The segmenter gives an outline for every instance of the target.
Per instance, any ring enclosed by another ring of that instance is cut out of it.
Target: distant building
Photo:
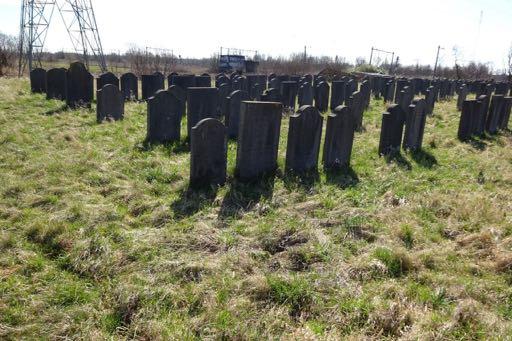
[[[240,71],[250,73],[255,73],[260,62],[250,60],[246,60],[246,57],[242,55],[221,55],[219,61],[219,72]]]

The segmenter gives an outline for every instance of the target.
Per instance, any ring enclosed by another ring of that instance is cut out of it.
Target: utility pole
[[[390,66],[389,73],[392,74],[393,70],[393,65],[395,53],[393,52],[392,51],[392,56]]]
[[[440,46],[438,46],[436,59],[434,68],[433,77],[434,79],[436,76],[438,65],[440,53],[440,50],[444,50],[445,49]]]
[[[307,59],[307,47],[305,44],[304,49],[304,63],[306,63]]]
[[[373,55],[374,47],[371,47],[371,53],[369,63],[370,67],[372,64]]]

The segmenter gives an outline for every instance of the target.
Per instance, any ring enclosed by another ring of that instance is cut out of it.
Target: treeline
[[[311,74],[322,73],[326,76],[354,72],[368,72],[410,77],[432,77],[434,73],[433,67],[429,65],[404,65],[394,64],[368,65],[364,58],[357,58],[354,64],[347,62],[344,58],[323,56],[318,57],[307,55],[303,53],[296,53],[286,57],[276,57],[261,55],[254,56],[254,60],[259,62],[258,72],[266,74],[274,73],[279,74]],[[213,55],[209,58],[194,59],[190,58],[183,58],[167,50],[143,49],[133,45],[126,53],[110,53],[105,55],[106,61],[111,71],[118,72],[129,70],[139,75],[152,73],[157,71],[167,74],[174,72],[182,73],[191,72],[206,72],[217,73],[218,67],[219,55]],[[436,77],[456,79],[484,79],[497,78],[489,64],[471,62],[466,65],[460,65],[439,67],[436,71]],[[0,32],[0,76],[13,76],[18,74],[18,39]],[[82,59],[76,53],[60,51],[51,53],[47,52],[41,55],[42,64],[67,64],[72,61]],[[507,72],[500,74],[503,78],[507,77],[512,81],[512,52],[508,55],[509,65]]]

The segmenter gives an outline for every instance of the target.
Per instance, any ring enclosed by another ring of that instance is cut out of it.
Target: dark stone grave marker
[[[97,122],[100,123],[106,120],[111,120],[113,121],[122,120],[124,116],[124,98],[122,93],[117,86],[111,84],[107,84],[97,91],[97,106],[96,110],[97,116]]]
[[[90,108],[94,95],[94,88],[93,77],[87,70],[84,64],[76,62],[71,64],[69,69],[67,71],[67,105],[72,108],[83,107]]]
[[[47,81],[47,71],[41,68],[34,68],[30,73],[30,79],[31,89],[32,93],[46,93]]]
[[[336,170],[345,168],[349,166],[352,152],[355,129],[355,124],[353,116],[348,107],[344,106],[339,106],[334,112],[328,115],[327,120],[326,134],[324,143],[323,160],[324,169],[329,170]]]
[[[125,99],[126,100],[138,100],[138,92],[139,94],[138,85],[138,79],[136,75],[132,73],[126,73],[121,76],[120,82],[121,84],[121,92],[122,92]]]
[[[147,119],[147,141],[153,143],[161,143],[176,142],[180,140],[181,136],[181,121],[185,114],[186,96],[185,92],[180,87],[172,86],[165,90],[160,90],[152,97],[148,100]]]
[[[46,92],[47,96],[45,97],[49,100],[50,99],[65,100],[67,97],[67,70],[64,68],[55,68],[51,69],[47,72],[46,81],[47,81],[46,86]]]

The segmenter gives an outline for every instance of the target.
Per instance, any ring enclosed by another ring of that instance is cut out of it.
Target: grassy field
[[[189,153],[185,142],[170,146],[149,146],[144,143],[146,127],[146,104],[128,103],[125,121],[97,125],[94,111],[66,111],[61,103],[30,94],[27,80],[0,79],[0,338],[173,339],[339,339],[384,338],[425,339],[503,339],[512,335],[512,139],[510,132],[464,144],[456,139],[458,120],[455,101],[439,103],[426,128],[423,153],[404,154],[392,160],[377,157],[383,103],[374,101],[364,118],[365,131],[356,135],[351,173],[302,179],[281,174],[254,184],[240,184],[232,178],[236,151],[235,143],[229,143],[229,182],[224,188],[200,192],[188,191]],[[283,169],[288,121],[284,118],[279,157]]]

